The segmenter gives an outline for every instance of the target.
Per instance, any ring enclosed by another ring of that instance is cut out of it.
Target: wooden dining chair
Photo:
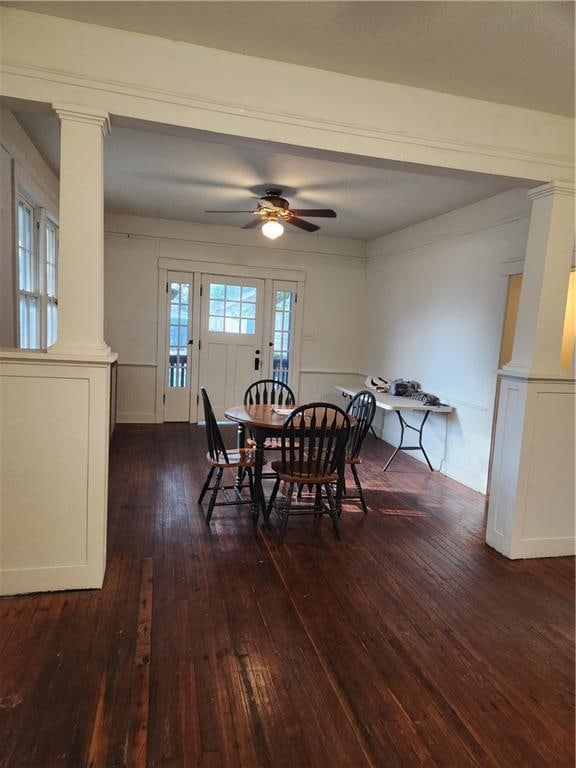
[[[291,388],[283,382],[271,379],[264,379],[253,383],[247,389],[244,396],[244,405],[276,405],[279,407],[289,407],[295,404],[295,397]],[[279,451],[281,445],[279,437],[270,437],[265,440],[264,447],[264,451]],[[250,447],[255,447],[255,441],[251,434],[246,441],[246,445]],[[239,433],[239,446],[243,446],[243,433]],[[265,478],[275,477],[275,473],[266,473],[262,475]]]
[[[295,404],[295,397],[293,392],[289,386],[283,382],[272,379],[264,379],[253,383],[247,389],[244,396],[244,404],[249,405],[268,404],[282,406],[289,406]]]
[[[253,503],[254,492],[253,471],[254,463],[254,453],[253,448],[243,448],[231,450],[226,449],[221,433],[206,390],[201,388],[205,419],[208,450],[207,459],[209,466],[208,474],[197,503],[202,503],[207,491],[211,491],[208,509],[206,513],[206,523],[209,524],[215,507]],[[223,474],[225,469],[242,469],[248,478],[248,486],[241,483],[227,486],[221,484]],[[247,486],[250,491],[250,498],[246,499],[241,492]],[[223,493],[225,501],[217,502],[218,491]],[[254,523],[258,520],[259,513],[257,509],[254,513]],[[236,497],[231,497],[227,491],[233,491]],[[214,477],[214,485],[210,485]]]
[[[345,412],[356,421],[351,430],[346,452],[346,464],[350,466],[358,494],[350,496],[346,491],[346,498],[358,498],[364,513],[368,512],[362,486],[357,471],[357,464],[363,463],[360,454],[364,440],[372,425],[376,410],[376,398],[372,392],[364,390],[357,393],[350,402]]]
[[[343,473],[347,440],[350,432],[350,418],[339,406],[325,403],[314,403],[296,408],[285,422],[280,438],[281,459],[272,463],[272,468],[276,473],[277,477],[266,513],[267,520],[274,509],[282,520],[280,538],[284,541],[288,520],[291,515],[311,514],[320,515],[326,511],[331,517],[337,538],[341,538],[339,523],[340,485],[339,480]],[[303,485],[316,487],[314,503],[292,506],[294,489]],[[287,485],[286,497],[283,503],[276,502],[281,481]],[[336,483],[336,494],[332,488]]]

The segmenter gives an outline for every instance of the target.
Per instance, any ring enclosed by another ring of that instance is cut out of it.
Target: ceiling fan
[[[204,213],[251,213],[256,217],[242,228],[247,229],[254,228],[262,225],[262,233],[271,239],[275,239],[283,233],[284,229],[283,223],[287,223],[309,232],[320,230],[319,226],[305,220],[300,216],[315,217],[336,218],[336,212],[331,209],[291,209],[287,200],[281,196],[283,191],[278,188],[268,188],[264,196],[259,199],[255,210],[249,211],[223,211],[209,210]]]

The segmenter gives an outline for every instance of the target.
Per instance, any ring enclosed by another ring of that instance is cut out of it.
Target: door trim
[[[270,305],[273,281],[282,281],[295,282],[297,286],[297,300],[294,324],[293,374],[291,385],[298,403],[300,382],[304,299],[306,275],[305,270],[289,270],[270,267],[257,267],[183,259],[160,257],[158,261],[157,318],[157,355],[156,374],[155,423],[163,423],[163,400],[166,369],[167,319],[166,294],[165,286],[170,272],[190,273],[194,285],[192,315],[193,329],[198,329],[192,349],[190,377],[190,423],[196,423],[198,419],[199,374],[200,362],[199,345],[201,314],[201,301],[200,290],[203,274],[218,275],[229,277],[251,277],[265,280],[264,333],[270,332],[271,312]],[[269,349],[265,343],[262,350],[266,350],[266,358],[263,363],[269,371]]]
[[[266,266],[260,267],[226,263],[219,263],[189,259],[177,259],[165,257],[159,257],[158,266],[160,270],[184,272],[200,272],[205,274],[245,277],[303,282],[306,278],[306,272],[302,270],[292,270]]]

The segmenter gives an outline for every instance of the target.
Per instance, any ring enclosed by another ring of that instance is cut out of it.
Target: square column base
[[[486,543],[510,559],[574,555],[576,551],[575,528],[575,451],[574,436],[576,388],[573,380],[531,379],[502,375],[498,409],[486,537]]]
[[[7,595],[30,592],[94,588],[101,588],[105,574],[108,473],[110,360],[71,359],[41,352],[12,351],[0,352],[0,444],[3,448],[0,475],[0,594]]]

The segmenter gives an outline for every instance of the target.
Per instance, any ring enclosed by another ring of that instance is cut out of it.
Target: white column
[[[573,372],[561,367],[561,352],[570,273],[574,250],[574,186],[567,183],[551,183],[528,192],[533,201],[512,360],[500,372],[500,389],[494,446],[494,457],[486,536],[487,543],[510,558],[570,555],[575,553],[575,506],[574,469],[576,460],[574,438],[576,390]]]
[[[561,366],[560,359],[570,272],[572,262],[574,242],[574,186],[565,182],[553,182],[527,192],[533,201],[514,343],[512,359],[505,367],[505,371],[532,377],[567,377],[570,373]]]
[[[57,105],[53,106],[60,119],[61,131],[60,182],[60,239],[58,273],[58,330],[56,343],[48,352],[60,354],[103,356],[111,352],[104,339],[104,227],[103,142],[110,129],[108,114],[71,105]]]

